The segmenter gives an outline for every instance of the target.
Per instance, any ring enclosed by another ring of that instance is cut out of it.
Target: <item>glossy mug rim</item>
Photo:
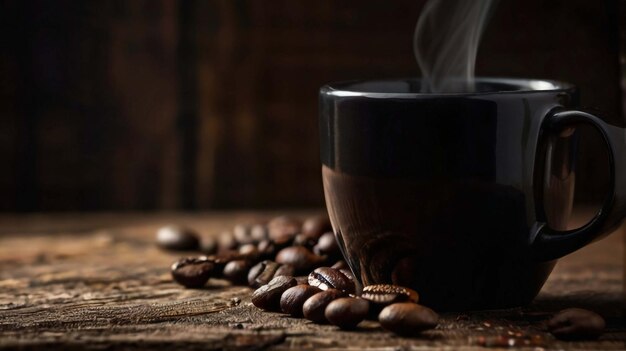
[[[371,86],[376,85],[390,87],[390,84],[407,83],[412,82],[417,83],[422,81],[418,78],[377,79],[367,80],[353,80],[328,83],[320,88],[320,93],[326,95],[340,97],[394,98],[403,99],[431,97],[453,97],[457,96],[461,97],[482,96],[489,95],[541,93],[568,92],[576,91],[576,86],[570,83],[556,80],[523,78],[483,77],[477,77],[474,83],[481,84],[489,84],[503,87],[502,89],[472,92],[460,92],[440,93],[408,92],[388,91],[391,89],[365,89],[361,86]],[[508,89],[504,87],[516,87],[516,89]]]

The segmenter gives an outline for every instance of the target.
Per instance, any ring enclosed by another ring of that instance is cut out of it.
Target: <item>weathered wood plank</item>
[[[0,209],[7,211],[34,211],[127,209],[219,208],[323,205],[319,158],[317,89],[329,81],[420,75],[411,46],[414,27],[425,0],[397,0],[392,3],[334,0],[307,2],[248,0],[175,1],[171,0],[61,1],[8,0],[0,12],[0,163],[5,169],[0,174]],[[558,0],[501,1],[481,41],[476,70],[479,75],[547,78],[570,81],[581,87],[582,105],[601,108],[614,123],[625,124],[620,112],[619,61],[618,22],[624,18],[622,1]],[[596,194],[604,194],[609,178],[597,170],[605,169],[603,142],[583,136],[577,166],[577,200],[600,201]]]
[[[168,266],[178,255],[160,251],[152,242],[156,228],[167,222],[187,223],[197,228],[205,235],[212,235],[239,222],[271,216],[272,214],[237,213],[126,215],[95,215],[76,219],[38,215],[22,217],[0,217],[3,234],[0,238],[0,349],[53,349],[61,347],[68,349],[150,349],[154,348],[185,349],[228,349],[241,350],[271,348],[279,350],[296,349],[357,350],[435,349],[476,350],[477,338],[510,331],[531,333],[545,337],[545,348],[618,350],[626,347],[626,326],[622,314],[623,303],[622,278],[623,233],[618,233],[562,260],[535,302],[527,308],[444,315],[440,327],[417,338],[401,338],[384,331],[374,322],[364,322],[357,331],[339,331],[336,327],[316,324],[274,313],[261,312],[249,303],[250,288],[230,285],[226,281],[212,280],[205,289],[183,289],[171,281]],[[570,343],[555,340],[545,332],[544,322],[554,311],[571,306],[592,308],[607,317],[608,329],[599,341]]]

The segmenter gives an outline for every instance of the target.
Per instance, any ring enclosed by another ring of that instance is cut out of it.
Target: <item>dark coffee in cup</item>
[[[550,81],[511,79],[478,79],[476,93],[452,94],[421,94],[418,80],[375,81],[333,84],[323,87],[320,93],[320,116],[322,171],[327,206],[334,230],[346,260],[363,285],[388,283],[411,287],[420,293],[422,303],[439,310],[460,310],[517,306],[530,302],[544,283],[558,258],[604,235],[617,225],[624,215],[624,132],[585,112],[570,110],[578,105],[577,90],[569,84]],[[575,125],[586,122],[597,128],[606,142],[612,180],[603,209],[588,225],[567,232],[565,226],[571,209],[576,141]]]

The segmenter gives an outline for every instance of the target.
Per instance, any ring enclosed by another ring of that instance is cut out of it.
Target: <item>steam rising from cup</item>
[[[474,78],[475,61],[479,42],[487,21],[494,7],[494,0],[428,0],[423,9],[415,29],[413,45],[414,53],[422,73],[422,92],[446,93],[453,92],[471,92],[475,91]]]

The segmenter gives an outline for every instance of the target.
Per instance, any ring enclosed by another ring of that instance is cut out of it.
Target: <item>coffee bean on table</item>
[[[216,265],[216,268],[220,268],[220,272],[228,262],[241,259],[246,259],[246,257],[235,250],[227,250],[225,251],[221,251],[217,254],[206,256],[206,259],[210,261]]]
[[[258,252],[259,250],[260,257],[267,259],[274,258],[279,249],[277,247],[274,243],[274,242],[268,239],[267,239],[260,241],[257,246]]]
[[[569,308],[559,312],[550,319],[547,324],[549,330],[556,338],[564,340],[590,340],[597,339],[603,333],[605,326],[605,320],[598,314],[588,310],[577,308]]]
[[[387,305],[398,302],[410,302],[417,303],[419,297],[417,292],[409,288],[396,285],[384,284],[377,284],[375,285],[371,285],[364,287],[360,297],[369,301],[374,304]]]
[[[317,243],[318,242],[317,238],[311,236],[303,233],[300,233],[295,236],[293,241],[293,245],[296,246],[303,246],[309,249],[313,249]]]
[[[280,249],[287,247],[291,245],[296,234],[290,235],[292,234],[288,235],[285,235],[277,236],[270,238],[270,239],[277,248]]]
[[[327,232],[320,237],[317,244],[313,247],[313,252],[318,255],[325,255],[333,257],[340,257],[341,253],[334,234],[331,232]]]
[[[340,271],[350,282],[350,287],[351,285],[354,289],[354,292],[350,294],[357,294],[360,292],[358,291],[357,290],[358,284],[354,275],[350,268],[346,269],[339,269],[339,273]]]
[[[354,286],[355,284],[355,277],[351,270],[348,268],[346,269],[340,269],[338,270],[342,273],[351,281]]]
[[[309,285],[318,287],[322,290],[326,290],[332,288],[340,290],[349,294],[353,294],[355,291],[355,283],[340,270],[328,267],[319,267],[309,274]]]
[[[174,263],[171,267],[171,273],[174,280],[178,283],[188,288],[195,288],[202,287],[208,281],[215,269],[215,264],[204,257],[199,258],[184,258]]]
[[[283,276],[279,276],[274,278],[268,283],[262,286],[253,292],[251,300],[256,307],[269,311],[280,311],[280,305],[281,295],[288,289],[296,285],[296,281],[293,277]]]
[[[327,322],[324,314],[325,310],[329,303],[341,297],[345,297],[347,294],[339,290],[331,288],[316,294],[308,298],[304,303],[302,307],[303,314],[305,318],[314,322],[318,323],[322,323]]]
[[[301,246],[292,246],[283,249],[277,253],[275,260],[279,263],[292,265],[297,272],[306,272],[325,261],[325,258],[316,255],[306,248]]]
[[[346,261],[344,260],[340,260],[331,266],[331,268],[340,269],[350,269]]]
[[[266,226],[261,224],[255,224],[251,226],[250,231],[250,235],[254,242],[260,242],[267,239],[268,237],[268,231]]]
[[[329,219],[327,215],[320,215],[313,217],[307,218],[302,225],[302,233],[313,237],[318,238],[324,233],[333,230]]]
[[[346,298],[339,298],[329,303],[326,308],[324,314],[326,319],[332,324],[338,326],[343,329],[351,329],[357,326],[368,315],[369,309],[369,301],[357,298],[348,297]]]
[[[288,289],[281,295],[280,304],[281,310],[286,313],[294,317],[301,317],[303,314],[303,305],[306,300],[317,293],[322,292],[319,288],[311,286],[307,284],[302,284],[294,286]]]
[[[218,247],[219,251],[224,251],[233,250],[237,248],[238,244],[234,236],[231,232],[227,231],[221,233],[218,237]]]
[[[287,216],[279,216],[274,218],[273,218],[267,223],[267,227],[270,231],[275,228],[284,228],[288,229],[293,232],[296,233],[300,231],[302,225],[301,221],[293,217]]]
[[[278,276],[282,275],[289,276],[293,276],[295,275],[295,271],[294,267],[288,264],[280,264],[275,273],[274,276]]]
[[[197,250],[199,246],[199,242],[198,235],[192,230],[185,227],[174,225],[169,225],[161,228],[157,231],[156,238],[158,246],[164,249],[169,250],[186,251]]]
[[[297,283],[300,284],[304,284],[308,285],[308,276],[297,276],[293,278],[296,279]]]
[[[218,253],[213,255],[209,255],[205,257],[208,261],[212,262],[215,266],[214,273],[215,278],[223,278],[222,274],[223,274],[225,266],[231,261],[240,260],[247,260],[247,257],[234,250],[228,250],[226,251],[221,251]]]
[[[254,243],[254,240],[251,235],[251,227],[248,225],[242,224],[238,224],[234,226],[233,231],[233,235],[238,244],[242,245]]]
[[[228,280],[234,284],[245,284],[247,281],[247,277],[250,266],[249,262],[246,260],[234,260],[229,262],[224,266],[223,273],[223,277]]]
[[[273,219],[269,222],[267,226],[268,230],[268,235],[269,239],[273,240],[277,245],[283,245],[289,243],[301,229],[301,223],[299,220],[286,216],[281,216]]]
[[[218,243],[216,238],[212,236],[207,236],[209,237],[204,237],[201,239],[200,246],[200,251],[205,254],[210,255],[214,254],[217,252],[218,248]]]
[[[259,251],[256,245],[252,244],[245,244],[241,246],[240,246],[238,250],[239,253],[247,257],[249,260],[253,261],[257,259],[260,255]]]
[[[273,261],[269,260],[265,260],[260,262],[254,266],[249,270],[248,277],[248,282],[249,286],[256,288],[268,283],[272,279],[277,276],[294,276],[294,270],[292,266],[279,264]]]
[[[249,270],[248,277],[248,285],[254,288],[257,288],[267,283],[274,278],[274,275],[280,266],[281,265],[273,261],[265,260],[260,262],[254,266]]]
[[[438,323],[439,316],[431,309],[421,305],[411,302],[402,302],[389,305],[382,309],[378,317],[382,327],[399,335],[406,336],[415,336],[422,331],[436,327]]]

